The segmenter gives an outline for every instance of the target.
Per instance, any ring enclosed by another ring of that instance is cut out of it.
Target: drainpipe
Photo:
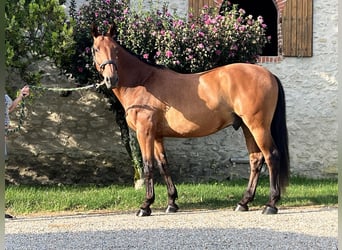
[[[236,179],[237,178],[241,178],[236,170],[237,170],[237,166],[235,165],[240,164],[249,164],[249,159],[244,157],[232,157],[228,160],[232,163],[232,169],[230,173],[230,180]]]

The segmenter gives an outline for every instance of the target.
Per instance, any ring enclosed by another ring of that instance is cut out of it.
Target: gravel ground
[[[5,249],[61,249],[65,250],[74,249],[161,249],[272,249],[337,249],[338,241],[338,208],[318,207],[309,208],[302,208],[280,209],[278,215],[262,215],[259,209],[241,214],[230,210],[198,211],[182,211],[175,214],[167,214],[154,210],[152,216],[140,218],[133,213],[126,213],[122,214],[114,213],[87,214],[56,216],[26,217],[20,217],[5,221]]]

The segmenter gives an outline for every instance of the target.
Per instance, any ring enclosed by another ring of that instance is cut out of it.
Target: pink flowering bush
[[[92,42],[89,31],[92,23],[96,23],[102,31],[106,32],[110,24],[115,23],[117,27],[117,35],[116,40],[123,46],[146,61],[164,66],[182,73],[193,73],[207,70],[219,66],[237,62],[255,63],[263,48],[269,39],[265,34],[266,25],[261,17],[253,17],[245,13],[244,9],[239,9],[237,5],[227,6],[224,15],[218,14],[218,10],[204,5],[200,16],[196,18],[190,13],[188,18],[179,17],[170,13],[166,5],[161,10],[153,8],[147,11],[138,11],[130,9],[125,1],[103,0],[90,0],[77,11],[71,8],[70,14],[75,21],[75,39],[77,43],[77,47],[74,59],[75,64],[70,71],[81,83],[91,81],[96,75],[92,65],[92,57],[90,49]]]

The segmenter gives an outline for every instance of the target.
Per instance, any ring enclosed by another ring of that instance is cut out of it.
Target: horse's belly
[[[216,132],[232,124],[234,119],[228,115],[220,115],[213,113],[211,114],[206,114],[189,117],[186,117],[180,114],[173,116],[169,116],[165,122],[163,128],[163,136],[170,137],[199,137],[208,135]]]

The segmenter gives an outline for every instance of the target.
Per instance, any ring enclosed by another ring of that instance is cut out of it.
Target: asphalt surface
[[[6,219],[5,226],[5,249],[61,249],[65,250],[72,249],[159,249],[283,249],[338,249],[338,209],[326,207],[302,208],[280,209],[278,215],[263,215],[260,210],[245,212],[236,212],[229,210],[197,211],[183,211],[173,214],[166,214],[160,211],[154,211],[150,217],[138,217],[133,213],[111,213],[26,217],[20,217],[13,219]]]

